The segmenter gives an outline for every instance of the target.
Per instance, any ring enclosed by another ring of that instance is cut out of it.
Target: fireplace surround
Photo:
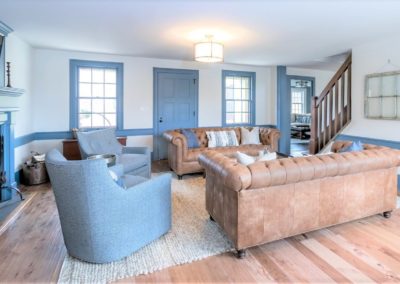
[[[19,110],[17,97],[21,96],[24,92],[24,90],[5,86],[5,61],[7,37],[13,30],[4,23],[0,22],[0,34],[2,37],[2,41],[0,53],[0,219],[4,216],[4,212],[9,212],[12,204],[17,204],[17,201],[22,200],[22,196],[16,186],[15,175],[14,131],[15,117],[15,113]]]

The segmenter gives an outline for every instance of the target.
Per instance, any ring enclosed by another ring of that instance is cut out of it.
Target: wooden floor
[[[290,238],[250,249],[246,258],[238,261],[230,252],[185,265],[168,268],[152,274],[123,280],[126,282],[292,282],[381,282],[400,282],[400,210],[396,210],[390,220],[377,216]],[[59,272],[66,253],[61,232],[53,194],[48,185],[37,186],[29,189],[26,194],[26,200],[18,209],[19,213],[0,224],[0,282],[57,282]]]

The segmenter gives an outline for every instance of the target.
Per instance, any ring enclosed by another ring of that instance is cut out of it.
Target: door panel
[[[197,127],[198,83],[198,71],[173,69],[162,69],[156,68],[154,71],[154,92],[155,105],[154,114],[154,127],[155,131],[154,140],[154,159],[158,160],[167,158],[167,143],[162,137],[162,133],[168,130],[179,128],[188,128]]]

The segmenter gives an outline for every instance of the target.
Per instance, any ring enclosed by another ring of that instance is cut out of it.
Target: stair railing
[[[323,150],[325,146],[341,132],[351,120],[351,74],[352,56],[351,52],[345,61],[338,70],[318,97],[314,97],[312,102],[311,117],[311,135],[309,149],[311,154],[315,154]]]

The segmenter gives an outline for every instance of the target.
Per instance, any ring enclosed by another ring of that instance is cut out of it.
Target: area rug
[[[59,283],[106,283],[112,281],[142,274],[146,274],[172,266],[191,262],[232,250],[233,246],[225,236],[220,228],[213,222],[209,220],[209,216],[205,209],[205,180],[201,177],[190,177],[179,181],[174,178],[172,181],[172,195],[173,223],[171,231],[159,239],[155,241],[133,254],[117,262],[106,264],[91,264],[83,262],[69,256],[65,258],[59,277]]]

